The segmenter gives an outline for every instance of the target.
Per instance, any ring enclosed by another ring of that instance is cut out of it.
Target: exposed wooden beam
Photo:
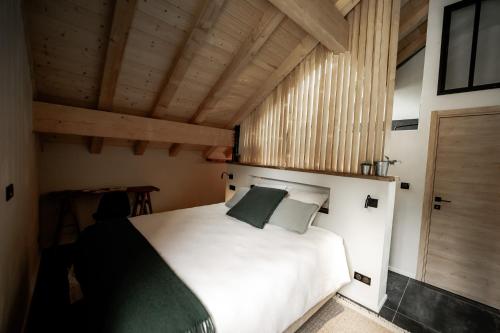
[[[148,142],[146,141],[138,141],[134,143],[134,147],[133,147],[135,156],[136,155],[143,155],[148,145]]]
[[[169,70],[161,90],[157,97],[150,115],[152,117],[158,118],[164,115],[168,110],[178,89],[190,67],[196,53],[198,49],[202,47],[204,42],[209,36],[216,22],[222,11],[226,0],[205,0],[203,7],[196,21],[184,43],[176,55],[172,65]],[[141,156],[145,151],[147,147],[147,142],[136,143],[134,153]]]
[[[203,101],[200,104],[197,110],[190,120],[189,123],[201,123],[205,120],[206,116],[228,92],[243,71],[254,59],[264,44],[269,38],[286,16],[280,11],[270,4],[270,7],[266,10],[255,28],[243,43],[229,65],[226,68]],[[170,156],[176,156],[182,148],[179,144],[175,144],[170,147],[169,152]]]
[[[265,82],[261,87],[242,107],[225,127],[231,129],[261,103],[286,76],[315,48],[319,41],[308,35],[301,40],[301,41],[285,60]],[[344,16],[348,14],[359,2],[361,0],[337,0],[335,5],[338,10]],[[204,155],[208,158],[215,152],[217,147],[210,147],[205,151]],[[180,148],[175,144],[170,150],[170,154],[177,154],[176,150]]]
[[[172,67],[167,75],[164,86],[156,101],[151,117],[159,117],[165,114],[166,110],[168,110],[173,99],[191,64],[197,50],[202,47],[205,40],[209,37],[210,33],[223,9],[225,0],[205,0],[204,6],[198,17],[198,18],[182,48],[178,53]]]
[[[401,65],[408,60],[420,50],[425,47],[426,43],[427,22],[425,20],[420,26],[405,37],[401,40],[399,42],[397,58],[397,66]]]
[[[64,134],[103,137],[134,140],[205,145],[214,145],[228,147],[233,145],[234,134],[232,130],[214,128],[205,126],[141,117],[102,111],[40,102],[33,102],[33,127],[35,132],[42,133]]]
[[[231,158],[233,151],[232,147],[228,147],[228,149],[227,147],[224,153],[226,158]]]
[[[309,35],[305,36],[285,60],[271,75],[252,96],[245,103],[240,109],[226,125],[224,128],[231,129],[236,125],[260,104],[264,101],[264,100],[287,75],[320,43],[316,39]],[[217,147],[211,147],[205,152],[205,156],[209,157],[215,151]]]
[[[424,22],[427,21],[428,11],[429,5],[427,0],[410,0],[401,8],[400,21],[399,36],[399,40],[400,40],[407,36]]]
[[[285,15],[273,6],[270,6],[268,10],[264,13],[255,29],[250,34],[240,48],[237,53],[212,88],[209,93],[199,106],[197,111],[191,120],[194,124],[203,122],[207,113],[212,110],[220,99],[226,95],[232,85],[247,66],[253,61],[264,44],[269,38],[283,20]]]
[[[214,146],[213,146],[209,148],[203,153],[204,158],[206,159],[210,159],[210,156],[214,153],[216,152],[218,147]]]
[[[348,50],[349,24],[332,0],[268,0],[275,6],[301,27],[308,33],[315,38],[331,51],[338,52],[344,52]]]
[[[232,128],[237,124],[261,103],[288,74],[313,50],[318,44],[318,40],[307,34],[300,42],[285,60],[271,75],[252,96],[246,102],[227,124],[224,128]]]
[[[313,50],[319,42],[310,36],[306,36],[285,60],[282,64],[266,81],[259,91],[256,92],[246,103],[247,108],[240,110],[226,127],[227,128],[231,128],[252,110],[251,107],[255,107],[262,102],[273,89],[305,58],[305,56]],[[348,14],[361,0],[337,0],[335,5],[338,10],[344,16]],[[170,150],[170,154],[174,156],[179,148],[178,145],[173,145]],[[210,147],[205,153],[206,156],[210,156],[216,149],[216,147]],[[257,101],[253,103],[250,101],[257,99]]]
[[[341,12],[343,16],[345,16],[361,1],[359,0],[337,0],[335,4],[338,10]]]
[[[108,44],[101,82],[99,99],[98,104],[98,110],[111,111],[114,96],[122,62],[126,44],[136,8],[137,0],[116,0]],[[97,154],[101,153],[103,145],[103,138],[95,137],[91,137],[89,145],[89,152]]]

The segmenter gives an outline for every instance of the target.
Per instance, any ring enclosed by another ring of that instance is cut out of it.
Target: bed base
[[[322,300],[305,313],[305,314],[290,325],[283,333],[293,333],[295,332],[322,307],[327,302],[335,296],[336,292],[329,295]]]

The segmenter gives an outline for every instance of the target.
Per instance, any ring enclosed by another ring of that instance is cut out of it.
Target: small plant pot
[[[362,175],[370,175],[371,173],[372,164],[370,163],[361,163],[361,171]]]

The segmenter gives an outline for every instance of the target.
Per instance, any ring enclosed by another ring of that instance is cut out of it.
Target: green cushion
[[[227,212],[228,215],[258,228],[262,229],[269,219],[278,205],[287,194],[287,191],[278,189],[253,186],[248,192],[238,203]]]
[[[311,217],[317,212],[318,208],[316,204],[307,203],[287,198],[285,198],[278,206],[272,215],[269,221],[269,224],[277,225],[288,230],[302,234],[307,231]]]

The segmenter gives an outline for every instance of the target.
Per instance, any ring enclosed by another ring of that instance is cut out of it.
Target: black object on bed
[[[126,219],[114,219],[93,225],[83,231],[77,243],[75,263],[75,271],[88,305],[87,332],[125,333],[146,332],[150,333],[161,332],[214,333],[215,328],[210,315],[196,296],[173,271],[137,229]]]
[[[121,218],[125,218],[129,216],[131,212],[129,198],[127,192],[123,191],[116,191],[112,192],[104,193],[100,199],[97,211],[93,214],[93,218],[97,221],[101,221],[110,219]]]
[[[228,215],[258,228],[262,229],[269,220],[275,209],[287,194],[288,192],[284,190],[272,188],[253,186],[238,203],[231,208],[227,213]]]

